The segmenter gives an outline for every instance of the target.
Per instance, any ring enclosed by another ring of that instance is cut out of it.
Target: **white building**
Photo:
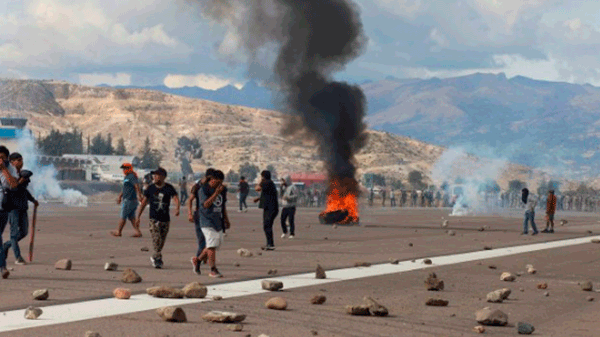
[[[135,167],[140,164],[140,159],[136,156],[97,155],[87,154],[63,154],[62,158],[77,160],[82,160],[86,162],[84,166],[87,181],[94,180],[98,180],[110,182],[121,182],[123,179],[122,169],[120,168],[123,163],[130,163]],[[137,172],[140,177],[150,171],[137,169]]]

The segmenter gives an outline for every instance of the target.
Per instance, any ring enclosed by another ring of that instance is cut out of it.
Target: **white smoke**
[[[33,173],[31,180],[30,187],[35,198],[42,202],[60,202],[68,206],[86,207],[88,203],[88,198],[79,191],[72,189],[62,189],[56,177],[57,172],[53,165],[45,166],[40,165],[37,158],[39,154],[35,140],[28,130],[23,130],[17,137],[17,149],[8,149],[12,152],[19,152],[23,157],[24,165],[23,169],[27,169]]]
[[[497,194],[486,193],[500,177],[503,171],[507,167],[508,161],[505,159],[500,159],[493,155],[493,153],[488,156],[483,156],[479,155],[476,157],[470,154],[463,148],[452,148],[445,151],[433,167],[432,172],[432,178],[439,186],[445,182],[449,184],[446,192],[456,199],[451,215],[457,216],[466,215],[472,215],[486,213],[497,210]]]

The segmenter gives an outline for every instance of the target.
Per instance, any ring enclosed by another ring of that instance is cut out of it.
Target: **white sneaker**
[[[285,238],[286,234],[285,233],[281,235],[281,238]]]
[[[294,235],[290,235],[289,238],[290,239],[294,239]]]

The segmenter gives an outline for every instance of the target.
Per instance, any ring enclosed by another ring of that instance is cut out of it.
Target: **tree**
[[[254,181],[258,175],[260,171],[260,170],[257,166],[253,165],[252,165],[248,162],[247,162],[240,166],[239,171],[240,176],[243,176],[250,182]]]
[[[480,185],[479,190],[479,192],[496,193],[500,192],[502,190],[501,189],[498,183],[494,180],[489,179],[491,180],[487,180],[484,184]]]
[[[523,182],[519,180],[511,180],[509,183],[509,191],[514,192],[519,192],[524,188],[526,187],[526,184]]]
[[[114,153],[116,155],[122,156],[126,155],[127,151],[125,146],[125,142],[123,138],[120,138],[118,141],[117,147]]]
[[[226,175],[226,181],[231,182],[236,182],[240,179],[240,175],[234,171],[232,170],[230,170]]]
[[[395,179],[391,179],[389,184],[392,188],[396,190],[400,190],[404,188],[404,185],[401,180]]]
[[[560,182],[555,180],[550,180],[548,183],[548,190],[554,190],[555,192],[555,194],[559,194]]]
[[[142,169],[152,169],[157,168],[160,164],[162,160],[162,156],[159,151],[151,148],[150,140],[148,135],[145,140],[144,145],[142,151],[142,155],[139,167]]]
[[[414,189],[423,189],[425,184],[423,182],[423,176],[421,172],[414,170],[410,172],[408,176],[408,180],[411,185]]]
[[[194,159],[198,159],[202,158],[203,152],[201,144],[198,138],[191,139],[185,136],[182,136],[177,141],[177,147],[175,150],[175,156],[180,162],[181,170],[184,175],[190,175],[194,173],[191,164]]]
[[[113,155],[115,151],[113,146],[112,143],[112,137],[111,133],[109,133],[106,140],[104,145],[105,147],[104,152],[108,155]]]
[[[271,176],[272,180],[276,180],[277,178],[277,171],[273,165],[271,164],[269,164],[266,169],[267,170],[271,172]]]
[[[45,137],[38,137],[37,146],[43,154],[51,156],[61,156],[64,154],[83,154],[83,138],[82,133],[75,130],[63,133],[54,129]]]
[[[114,149],[112,145],[112,136],[110,133],[105,140],[101,134],[98,134],[92,139],[89,151],[91,154],[100,155],[114,155]]]
[[[376,185],[382,186],[386,186],[386,178],[382,175],[374,173],[365,173],[363,177],[367,185],[368,186],[372,187]]]

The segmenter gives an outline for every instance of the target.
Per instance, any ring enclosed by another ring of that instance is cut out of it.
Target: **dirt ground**
[[[189,260],[196,250],[194,226],[186,220],[187,209],[182,209],[182,216],[173,219],[163,255],[165,266],[163,270],[152,269],[149,258],[151,253],[141,251],[142,246],[152,249],[148,229],[141,239],[131,238],[132,230],[129,224],[122,238],[111,238],[107,233],[117,225],[118,205],[106,203],[91,203],[86,209],[47,204],[40,207],[36,237],[34,263],[24,266],[14,265],[14,257],[9,253],[9,267],[14,269],[9,280],[0,280],[0,312],[25,308],[29,305],[50,305],[110,297],[113,289],[122,286],[119,272],[103,271],[104,262],[113,261],[119,264],[119,271],[133,267],[143,278],[144,282],[126,286],[136,293],[143,293],[147,287],[164,284],[178,286],[194,281],[210,284],[267,277],[268,269],[278,269],[278,276],[314,271],[317,262],[327,270],[353,266],[355,262],[386,263],[390,257],[406,261],[419,258],[483,250],[484,246],[496,248],[588,236],[589,232],[600,233],[596,214],[573,213],[557,215],[557,233],[534,236],[521,236],[521,212],[472,217],[448,217],[448,209],[361,209],[361,226],[327,226],[318,224],[317,209],[298,209],[295,239],[280,239],[281,226],[275,225],[276,250],[250,258],[238,257],[236,249],[246,248],[258,253],[265,240],[262,230],[262,214],[256,208],[244,213],[231,212],[232,227],[217,258],[220,271],[226,277],[218,280],[208,278],[206,267],[201,276],[193,275]],[[152,311],[5,333],[0,336],[83,336],[86,330],[95,330],[106,336],[195,336],[207,334],[218,336],[312,336],[315,332],[321,336],[474,336],[475,311],[487,306],[501,309],[509,315],[509,327],[488,327],[485,334],[496,336],[517,335],[516,326],[520,320],[535,325],[537,336],[596,336],[600,330],[600,296],[581,291],[577,283],[583,280],[599,281],[600,271],[596,266],[600,256],[600,246],[591,243],[582,245],[416,271],[289,290],[278,294],[289,302],[289,310],[274,311],[264,308],[264,302],[274,294],[263,294],[184,306],[189,322],[184,324],[165,323]],[[242,332],[227,331],[224,325],[206,323],[201,320],[202,313],[215,309],[240,312],[248,315]],[[376,298],[390,310],[390,316],[385,318],[349,316],[343,312],[346,304],[359,304],[364,296]],[[427,292],[422,282],[432,270],[447,284],[443,292]],[[513,289],[509,300],[501,304],[486,303],[485,298],[488,292],[505,287]],[[42,288],[50,289],[51,299],[43,303],[31,301],[31,291]],[[424,306],[429,296],[450,300],[450,306],[443,308]],[[73,271],[54,270],[54,263],[61,258],[73,259]],[[499,276],[504,271],[524,273],[513,283],[501,282]],[[309,299],[315,293],[324,293],[328,299],[323,306],[310,305]],[[443,217],[448,218],[456,236],[450,236],[441,227]],[[533,264],[539,273],[531,276],[525,272],[525,264]],[[548,290],[535,289],[538,282],[548,282]],[[562,228],[558,223],[562,218],[570,222]],[[27,252],[28,238],[21,245],[22,251]],[[592,302],[586,301],[588,296],[598,297]],[[498,269],[488,269],[493,263]]]

